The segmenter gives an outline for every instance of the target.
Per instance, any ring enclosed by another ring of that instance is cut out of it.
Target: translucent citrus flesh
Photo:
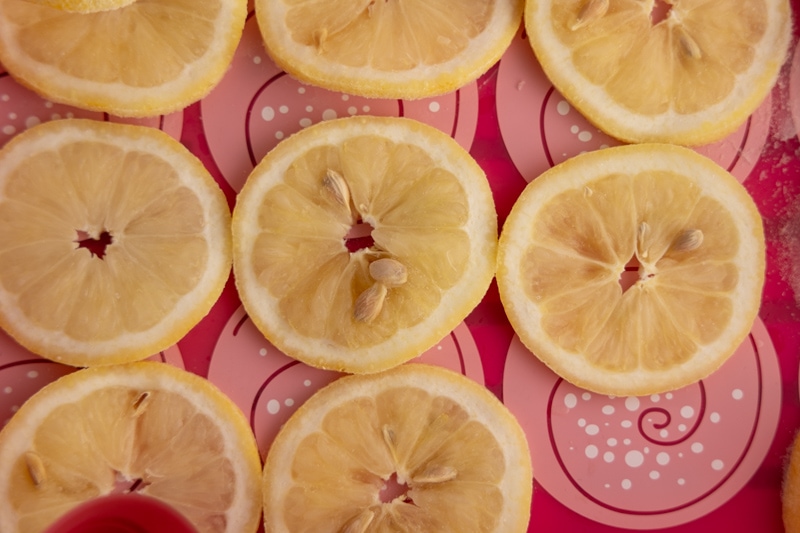
[[[532,350],[550,365],[569,373],[567,359],[578,358],[583,369],[566,378],[580,381],[582,385],[612,394],[622,393],[621,386],[643,394],[651,388],[675,388],[708,372],[711,361],[721,364],[747,332],[758,309],[763,278],[763,236],[760,219],[751,201],[734,181],[713,189],[689,173],[670,170],[668,165],[630,172],[612,162],[610,171],[564,170],[563,174],[587,172],[585,179],[577,179],[551,196],[540,191],[535,215],[527,218],[529,226],[511,226],[509,239],[501,238],[501,263],[511,242],[524,248],[513,256],[519,262],[510,281],[499,266],[498,283],[511,309],[516,298],[525,298],[536,310],[537,316],[511,318],[523,330],[536,323],[528,333]],[[695,231],[703,236],[700,245],[680,244]],[[569,180],[555,168],[545,181]],[[596,166],[607,164],[614,156],[594,155]],[[705,353],[709,346],[722,345],[722,353]],[[634,276],[631,287],[621,285],[621,277]],[[621,377],[627,375],[643,381],[624,384]],[[641,157],[647,157],[648,145],[642,145]],[[616,375],[620,382],[612,383],[607,376]],[[510,294],[515,290],[523,291],[519,296]],[[675,377],[667,375],[683,368]],[[546,339],[544,347],[536,338]]]
[[[47,6],[69,12],[80,13],[90,13],[115,9],[126,6],[138,0],[26,0],[31,2]]]
[[[0,9],[0,27],[7,36],[0,38],[0,58],[9,72],[21,82],[52,100],[85,108],[105,111],[122,116],[148,116],[175,111],[201,98],[218,82],[229,63],[241,35],[247,4],[242,0],[215,0],[199,3],[188,0],[139,0],[124,7],[93,13],[71,13],[23,0],[9,0]]]
[[[200,532],[240,532],[256,530],[260,514],[258,481],[261,467],[254,439],[244,418],[234,405],[205,381],[159,363],[136,363],[77,372],[43,390],[25,404],[0,434],[4,463],[0,485],[4,494],[3,531],[39,532],[73,507],[87,500],[112,493],[132,490],[164,501],[187,517]],[[42,464],[40,470],[30,465],[36,463]]]
[[[459,383],[467,378],[440,376],[420,365],[402,366],[375,380],[351,379],[350,390],[346,379],[319,398],[314,398],[295,415],[273,444],[264,470],[266,531],[339,531],[372,514],[369,526],[361,531],[524,531],[530,504],[531,474],[527,446],[514,418],[477,385]],[[401,488],[395,496],[383,496],[380,491],[393,476]]]
[[[237,284],[252,317],[268,337],[291,354],[313,364],[351,370],[371,368],[377,362],[359,358],[359,351],[373,351],[373,356],[386,359],[380,365],[417,356],[422,345],[435,343],[459,322],[481,298],[493,274],[492,258],[496,244],[494,209],[485,179],[465,152],[455,155],[468,165],[461,176],[437,151],[438,135],[427,144],[393,139],[379,132],[382,121],[374,121],[373,133],[340,134],[341,140],[317,143],[311,149],[294,140],[282,172],[256,169],[250,180],[272,180],[275,184],[249,206],[235,208],[234,239],[245,254],[236,260]],[[379,315],[372,321],[360,321],[355,315],[357,298],[375,283],[369,272],[369,264],[380,258],[392,258],[407,267],[407,283],[389,288]],[[349,209],[330,199],[321,183],[329,170],[342,175],[351,196]],[[351,252],[346,244],[353,227],[370,232],[374,244]],[[256,308],[265,299],[257,291],[274,299],[274,318],[265,318]],[[318,346],[339,353],[327,361]],[[249,243],[243,244],[238,236],[247,231]],[[310,341],[287,340],[286,335]],[[245,191],[239,197],[257,194]]]
[[[529,4],[539,4],[537,15],[530,14],[527,22],[532,44],[545,70],[556,86],[592,121],[609,133],[628,141],[666,141],[684,144],[700,144],[721,138],[745,119],[764,98],[774,83],[786,52],[790,31],[788,2],[784,0],[680,0],[664,3],[668,11],[662,20],[655,20],[654,1],[626,0],[611,2],[605,15],[580,23],[582,13],[586,13],[588,4],[603,4],[602,0],[570,0],[557,2],[529,0]],[[536,28],[547,19],[547,37],[536,35]]]
[[[370,0],[354,0],[336,5],[318,0],[260,0],[255,7],[267,47],[279,65],[302,79],[334,89],[372,96],[411,98],[446,92],[459,87],[474,79],[500,58],[521,22],[522,2],[447,0],[434,3],[417,0],[402,2],[389,2]]]
[[[206,171],[176,142],[160,132],[143,128],[80,121],[46,124],[30,136],[20,137],[5,150],[7,169],[0,181],[0,282],[5,302],[13,305],[0,314],[5,328],[33,350],[74,365],[144,358],[176,341],[191,325],[205,314],[227,278],[230,263],[229,212],[223,195]],[[79,245],[82,236],[96,239],[105,231],[112,237],[102,257]],[[138,335],[138,346],[124,342],[127,337]]]

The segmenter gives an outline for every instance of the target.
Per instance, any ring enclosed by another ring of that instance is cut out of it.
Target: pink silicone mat
[[[495,283],[466,320],[420,359],[456,370],[491,389],[515,414],[529,437],[535,476],[530,531],[578,531],[596,533],[626,530],[641,530],[690,533],[720,530],[769,533],[782,531],[780,489],[787,450],[800,424],[800,47],[798,43],[800,0],[792,0],[796,20],[791,52],[774,92],[737,132],[717,143],[697,149],[729,170],[750,191],[763,216],[768,243],[766,283],[760,315],[749,336],[726,365],[707,380],[671,393],[635,398],[617,398],[588,393],[565,382],[545,368],[519,343],[504,314]],[[252,15],[228,74],[208,97],[178,113],[136,122],[165,130],[199,156],[225,192],[231,207],[251,168],[281,139],[313,123],[337,117],[361,114],[412,117],[448,133],[472,154],[485,171],[493,191],[501,225],[526,183],[548,168],[580,152],[619,144],[593,127],[565,101],[544,76],[521,31],[499,63],[475,82],[445,96],[415,101],[365,99],[300,84],[278,69],[265,53]],[[236,402],[250,422],[263,457],[281,424],[308,396],[339,375],[307,367],[281,353],[259,334],[242,309],[231,278],[212,312],[177,345],[152,357],[209,378]],[[35,357],[0,331],[0,426],[37,389],[73,369]],[[19,86],[0,68],[0,144],[36,123],[72,116],[106,120],[121,120],[48,102]]]

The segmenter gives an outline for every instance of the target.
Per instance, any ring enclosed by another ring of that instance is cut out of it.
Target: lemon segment
[[[45,357],[76,366],[116,363],[146,358],[177,341],[209,311],[229,277],[231,264],[230,212],[223,193],[199,161],[180,144],[156,129],[76,119],[70,119],[41,124],[10,140],[0,154],[0,325],[24,346]],[[82,243],[99,242],[105,233],[110,241],[103,251],[93,251]]]
[[[606,133],[626,142],[665,142],[687,145],[707,144],[733,133],[761,103],[774,85],[786,56],[791,35],[791,12],[788,0],[646,0],[526,0],[525,25],[531,46],[550,81],[577,110]],[[656,15],[658,4],[666,5],[666,15],[660,21]]]
[[[511,414],[486,389],[449,370],[412,363],[377,374],[344,377],[315,394],[286,423],[270,448],[263,473],[265,530],[271,533],[301,531],[442,531],[521,532],[526,530],[532,493],[532,472],[527,444],[523,432]],[[397,494],[383,494],[384,486],[396,479]]]
[[[501,298],[511,323],[525,345],[559,375],[582,387],[610,395],[643,395],[675,389],[703,378],[722,364],[746,336],[759,309],[764,278],[765,247],[761,218],[749,194],[732,176],[709,160],[685,148],[644,143],[581,155],[549,170],[528,185],[509,215],[500,238],[497,277]],[[622,277],[635,278],[626,286]]]
[[[314,366],[351,372],[376,372],[416,357],[451,331],[480,301],[493,277],[497,241],[496,216],[490,189],[481,168],[451,138],[430,127],[408,119],[361,117],[325,122],[306,129],[279,144],[253,171],[239,196],[233,218],[235,280],[243,303],[258,329],[285,353]],[[382,259],[394,261],[404,272],[400,283],[375,278],[369,267]],[[352,229],[363,228],[371,242],[349,249]]]
[[[334,90],[370,97],[413,99],[448,93],[474,80],[500,59],[521,24],[523,0],[500,1],[494,0],[445,0],[433,3],[420,0],[389,2],[370,0],[353,0],[335,5],[320,0],[260,0],[255,3],[257,20],[268,52],[279,66],[300,80]]]
[[[131,489],[166,502],[187,518],[202,533],[231,533],[256,532],[260,518],[260,478],[261,465],[254,437],[240,410],[205,379],[160,363],[143,362],[81,370],[48,385],[25,402],[0,433],[0,527],[3,531],[38,533],[74,507],[90,499]]]

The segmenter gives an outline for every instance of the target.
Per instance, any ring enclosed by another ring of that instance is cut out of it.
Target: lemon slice
[[[251,173],[238,197],[233,216],[234,268],[236,283],[244,307],[259,330],[283,352],[312,366],[358,373],[383,370],[422,354],[458,325],[480,301],[494,276],[497,240],[497,222],[491,190],[481,168],[454,140],[432,127],[405,118],[353,117],[318,123],[281,142]],[[361,234],[361,242],[351,237]]]
[[[126,6],[138,0],[26,0],[30,2],[74,13],[90,13],[111,10]]]
[[[0,433],[0,529],[5,532],[38,533],[81,502],[116,492],[134,491],[166,502],[191,521],[200,533],[235,533],[256,532],[260,519],[260,483],[261,465],[254,436],[241,412],[232,402],[205,379],[162,363],[141,362],[80,370],[48,385],[27,400]]]
[[[786,56],[791,33],[791,16],[789,0],[526,0],[525,25],[530,43],[543,69],[556,88],[590,121],[608,134],[627,142],[665,142],[688,145],[706,144],[721,139],[738,128],[760,104],[774,85]]]
[[[352,0],[345,2],[327,2],[316,0],[257,0],[255,4],[256,16],[268,53],[280,67],[299,79],[325,88],[368,97],[411,99],[437,95],[452,91],[478,78],[503,55],[521,24],[524,0],[437,0],[405,0],[401,2],[377,0]]]
[[[788,462],[786,464],[781,495],[782,511],[783,521],[786,533],[800,533],[800,440],[796,434],[790,449]]]
[[[461,375],[435,366],[409,364],[378,374],[343,377],[317,392],[296,411],[278,434],[267,455],[263,478],[265,530],[271,532],[308,531],[349,531],[526,532],[532,493],[532,470],[526,438],[514,417],[490,392]]]
[[[124,7],[93,13],[72,13],[23,0],[5,0],[0,5],[0,61],[12,76],[22,84],[52,101],[121,116],[141,117],[168,113],[179,110],[202,98],[219,82],[231,61],[242,34],[247,10],[247,0],[211,0],[200,2],[181,0],[138,0]]]
[[[174,344],[208,313],[229,277],[231,265],[230,212],[224,195],[200,161],[185,148],[161,131],[145,127],[76,119],[68,119],[41,124],[13,138],[0,152],[0,326],[26,348],[45,357],[76,366],[116,363],[146,358]]]
[[[750,195],[733,177],[710,160],[686,148],[668,145],[642,144],[600,150],[575,157],[542,174],[526,187],[506,220],[500,240],[497,274],[499,292],[508,317],[523,343],[559,375],[581,387],[611,395],[643,395],[675,389],[705,377],[721,365],[747,336],[759,309],[765,269],[765,245],[761,218]]]

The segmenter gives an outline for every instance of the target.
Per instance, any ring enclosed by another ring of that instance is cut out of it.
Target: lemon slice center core
[[[672,5],[664,0],[655,0],[650,15],[651,24],[654,26],[666,20],[668,17],[672,8]]]
[[[397,474],[395,471],[384,484],[381,488],[379,495],[380,501],[384,504],[389,504],[396,501],[408,504],[415,504],[408,492],[410,488],[407,483],[401,483],[398,479]]]
[[[92,257],[96,257],[103,260],[108,246],[114,243],[113,235],[106,230],[101,231],[94,237],[90,232],[82,230],[77,230],[76,232],[77,236],[74,242],[78,245],[78,249],[82,248],[86,249],[91,253]]]
[[[351,226],[344,239],[346,247],[351,254],[355,253],[361,250],[371,249],[375,243],[372,234],[374,227],[366,221],[360,219]]]

